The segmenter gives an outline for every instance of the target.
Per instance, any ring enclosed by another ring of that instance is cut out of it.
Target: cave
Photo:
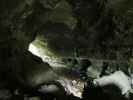
[[[0,0],[0,70],[0,100],[72,100],[108,100],[133,100],[133,28],[133,1],[129,0]]]

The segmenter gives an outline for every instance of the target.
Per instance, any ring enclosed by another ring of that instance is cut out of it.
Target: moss
[[[48,49],[48,45],[44,38],[41,38],[41,36],[38,36],[32,43],[35,47],[39,49],[40,53],[40,55],[44,55],[50,57],[54,57],[57,56],[53,53],[55,52],[51,52],[53,51],[49,48]]]

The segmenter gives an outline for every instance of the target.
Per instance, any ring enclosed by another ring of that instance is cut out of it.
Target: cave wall
[[[97,0],[89,1],[85,0],[81,1],[75,0],[62,0],[52,4],[56,6],[52,8],[50,8],[44,14],[43,10],[39,16],[35,16],[33,13],[34,17],[35,18],[30,20],[34,21],[37,20],[37,23],[42,23],[41,27],[38,30],[39,35],[43,38],[46,43],[47,41],[47,48],[48,48],[57,55],[59,55],[63,57],[73,57],[75,52],[76,51],[80,57],[93,58],[100,59],[119,60],[127,60],[131,57],[132,53],[132,20],[132,2],[127,0],[123,0],[119,1],[119,0],[114,1],[114,0],[109,1],[103,0],[101,1]],[[48,9],[48,7],[47,7],[44,2],[43,7]],[[42,19],[41,21],[39,20]]]
[[[0,53],[1,79],[6,74],[7,80],[10,75],[7,74],[7,70],[14,76],[17,78],[18,77],[23,81],[27,81],[27,84],[33,81],[34,84],[34,76],[31,80],[31,76],[37,71],[40,72],[41,68],[44,68],[44,70],[49,71],[50,69],[50,73],[53,73],[49,65],[42,63],[41,59],[40,59],[28,52],[28,47],[30,43],[34,40],[36,36],[40,36],[44,39],[47,44],[47,48],[52,52],[57,55],[64,57],[69,57],[75,56],[74,52],[76,51],[78,54],[77,56],[90,58],[103,59],[110,59],[127,60],[131,57],[132,53],[132,36],[133,38],[132,31],[132,6],[133,2],[128,0],[113,0],[109,1],[103,0],[99,1],[99,0],[65,0],[11,0],[13,1],[5,0],[1,0],[0,3]],[[41,81],[45,81],[45,79],[40,79],[39,83],[35,81],[38,85]],[[47,73],[42,71],[41,74],[45,74]],[[52,74],[54,78],[57,75]]]

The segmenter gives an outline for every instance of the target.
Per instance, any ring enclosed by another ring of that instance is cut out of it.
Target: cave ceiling
[[[133,38],[132,29],[133,24],[132,17],[132,6],[133,2],[126,0],[113,0],[109,1],[101,0],[102,1],[96,0],[92,1],[82,0],[84,1],[76,0],[19,0],[13,0],[10,4],[8,0],[2,0],[0,4],[1,4],[0,10],[1,12],[0,16],[1,36],[1,41],[3,41],[10,39],[14,40],[18,40],[21,45],[25,44],[24,48],[28,48],[28,44],[34,40],[36,36],[41,36],[43,42],[44,39],[48,46],[51,50],[55,53],[62,56],[74,56],[74,53],[77,52],[78,56],[83,57],[101,59],[128,59],[132,54],[132,47],[133,43],[132,38]],[[122,55],[122,58],[117,56]],[[8,39],[7,38],[8,35]]]

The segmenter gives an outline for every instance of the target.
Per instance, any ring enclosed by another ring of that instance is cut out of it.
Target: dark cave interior
[[[0,0],[0,100],[72,100],[133,100],[133,0]]]

